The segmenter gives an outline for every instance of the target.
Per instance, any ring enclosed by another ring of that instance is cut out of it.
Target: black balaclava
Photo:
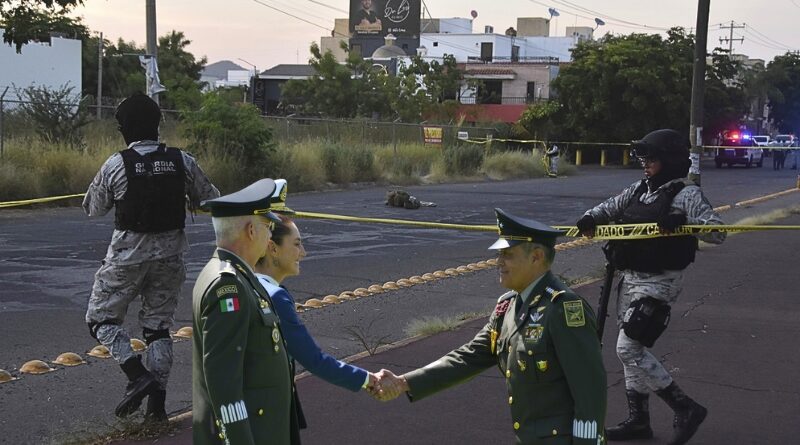
[[[648,186],[651,191],[656,189],[670,180],[686,177],[691,163],[689,159],[689,149],[690,145],[687,137],[672,129],[660,129],[647,134],[643,139],[633,142],[633,155],[637,157],[655,158],[661,161],[662,166],[659,173],[647,179]]]
[[[139,91],[120,103],[115,112],[115,117],[119,124],[119,130],[122,134],[125,141],[128,145],[134,142],[145,140],[158,140],[158,130],[161,118],[161,112],[157,103]]]

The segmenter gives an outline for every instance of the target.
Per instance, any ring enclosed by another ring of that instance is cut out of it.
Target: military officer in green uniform
[[[606,375],[602,360],[594,315],[589,305],[549,271],[555,254],[555,241],[561,232],[533,220],[517,217],[495,208],[500,237],[490,248],[498,250],[498,267],[501,285],[512,290],[500,297],[487,325],[468,343],[426,366],[398,377],[385,369],[379,374],[380,384],[387,396],[392,397],[405,390],[412,403],[474,377],[496,364],[506,378],[507,394],[517,444],[566,444],[595,445],[604,443],[604,422],[606,411]]]
[[[270,198],[276,188],[273,179],[262,179],[238,192],[204,202],[203,207],[212,213],[217,249],[198,277],[193,290],[193,437],[194,445],[217,444],[261,444],[282,445],[299,444],[298,421],[292,395],[293,381],[278,318],[269,297],[253,274],[252,267],[265,253],[275,215],[270,212]]]

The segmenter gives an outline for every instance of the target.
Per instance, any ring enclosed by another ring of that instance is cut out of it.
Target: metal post
[[[157,37],[156,14],[156,0],[146,0],[146,38],[147,54],[157,61]],[[152,94],[150,97],[157,103],[159,103],[159,99],[158,94]]]
[[[581,166],[582,164],[582,151],[579,147],[577,150],[576,148],[576,156],[575,165],[577,166]]]
[[[607,150],[605,149],[601,149],[600,166],[606,166],[606,158]]]
[[[396,130],[396,120],[392,122],[392,137],[394,154],[397,155],[397,149]]]
[[[628,149],[624,149],[623,152],[623,166],[628,166],[630,161],[630,152]]]
[[[102,119],[102,83],[103,51],[103,33],[101,32],[99,36],[98,47],[98,68],[97,91],[97,95],[96,102],[97,104],[96,117],[97,121]]]
[[[2,158],[4,153],[4,129],[3,125],[4,119],[4,97],[9,89],[8,85],[0,96],[0,158]]]
[[[698,0],[698,6],[696,32],[691,103],[690,120],[690,136],[691,152],[690,156],[691,162],[688,176],[697,186],[701,185],[700,164],[700,159],[702,152],[702,139],[704,100],[704,86],[706,66],[707,38],[710,0]]]

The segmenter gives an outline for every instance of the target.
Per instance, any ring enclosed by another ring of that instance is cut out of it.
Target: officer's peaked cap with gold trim
[[[507,248],[526,242],[530,242],[553,247],[558,236],[562,236],[564,232],[553,228],[547,225],[531,219],[515,216],[495,207],[499,235],[499,239],[488,249],[495,250]]]
[[[286,206],[286,201],[288,189],[288,185],[286,179],[275,179],[276,188],[272,195],[270,200],[271,204],[270,209],[274,212],[288,214],[295,214],[295,211]]]
[[[276,186],[275,181],[269,178],[264,178],[250,185],[239,191],[210,200],[205,201],[201,203],[201,209],[210,211],[213,217],[229,217],[249,215],[259,215],[270,219],[274,221],[281,221],[278,217],[270,211],[272,194],[275,192]]]

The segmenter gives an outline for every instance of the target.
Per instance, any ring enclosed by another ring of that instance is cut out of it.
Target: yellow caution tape
[[[40,198],[25,200],[2,202],[0,202],[0,208],[4,208],[11,207],[28,205],[49,202],[66,199],[73,198],[82,197],[86,194],[82,193],[80,194],[66,195],[60,196]]]
[[[800,226],[792,225],[685,225],[678,228],[673,234],[662,234],[656,223],[643,223],[641,224],[621,224],[597,226],[594,239],[603,240],[638,239],[643,239],[667,236],[676,236],[724,232],[732,233],[771,230],[800,230]],[[360,217],[306,212],[297,212],[295,216],[303,218],[338,220],[342,221],[404,225],[431,228],[449,229],[470,231],[497,232],[497,225],[472,225],[441,223],[397,219]],[[564,231],[566,237],[581,237],[576,226],[552,226],[556,229]]]

